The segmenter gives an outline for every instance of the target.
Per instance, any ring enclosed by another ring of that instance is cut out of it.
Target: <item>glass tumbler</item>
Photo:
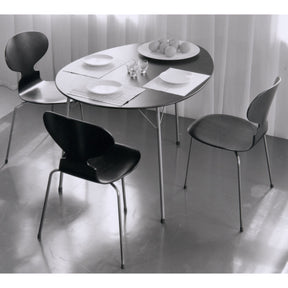
[[[140,72],[142,75],[146,75],[149,63],[148,64],[148,60],[144,59],[140,59],[138,60],[138,64],[140,71]]]
[[[127,69],[127,73],[131,76],[130,77],[134,79],[137,78],[138,64],[136,61],[137,60],[132,59],[134,60],[130,60],[126,65]]]

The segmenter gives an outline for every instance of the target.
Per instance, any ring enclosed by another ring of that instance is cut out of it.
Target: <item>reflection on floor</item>
[[[17,90],[11,90],[6,87],[2,86],[0,86],[0,95],[1,99],[0,112],[0,119],[9,113],[12,112],[15,106],[21,103],[21,100],[17,93]]]
[[[63,197],[59,199],[57,192],[57,177],[53,180],[42,237],[42,246],[36,237],[49,171],[56,168],[61,151],[44,130],[42,115],[46,108],[27,104],[20,109],[17,116],[9,163],[0,170],[0,227],[0,272],[13,273],[36,273],[61,272],[66,273],[133,272],[234,273],[286,273],[288,269],[288,178],[288,141],[281,139],[269,137],[268,142],[271,155],[271,166],[275,188],[270,190],[264,155],[264,146],[260,144],[252,151],[242,155],[244,233],[239,233],[236,165],[233,154],[194,142],[187,190],[183,190],[183,185],[189,138],[185,132],[191,120],[180,118],[181,145],[175,146],[175,134],[174,117],[166,115],[163,120],[163,151],[166,212],[166,224],[160,224],[160,212],[156,136],[156,131],[143,118],[138,111],[107,110],[85,106],[85,119],[102,126],[111,131],[117,141],[133,146],[141,151],[142,158],[138,167],[126,180],[128,213],[124,220],[124,246],[126,257],[126,270],[120,270],[120,262],[116,200],[113,189],[108,186],[102,186],[65,175]],[[0,121],[0,155],[3,163],[5,155],[11,114]],[[72,108],[72,114],[79,118],[78,106]],[[64,113],[66,107],[62,106],[55,111]]]

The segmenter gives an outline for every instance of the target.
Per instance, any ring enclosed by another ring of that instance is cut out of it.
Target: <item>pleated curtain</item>
[[[247,108],[251,100],[260,92],[270,86],[278,75],[282,77],[282,82],[269,115],[269,134],[280,137],[288,138],[287,87],[287,75],[288,51],[286,42],[279,32],[279,24],[287,16],[269,15],[101,15],[53,15],[0,15],[0,47],[1,51],[0,64],[0,84],[15,90],[17,86],[17,75],[9,70],[5,63],[4,54],[5,45],[10,37],[19,32],[31,30],[41,31],[48,37],[50,45],[46,55],[37,65],[43,79],[53,80],[60,69],[72,61],[83,56],[108,48],[131,43],[140,43],[165,37],[190,41],[206,49],[211,55],[214,61],[214,73],[208,84],[202,91],[183,103],[179,103],[179,115],[194,119],[210,113],[224,113],[245,118]],[[167,107],[166,113],[174,113],[173,107]]]

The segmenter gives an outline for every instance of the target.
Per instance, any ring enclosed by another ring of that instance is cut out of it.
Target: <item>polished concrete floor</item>
[[[1,98],[0,113],[0,119],[7,115],[9,113],[13,111],[14,107],[21,103],[21,100],[18,95],[17,90],[11,90],[5,87],[0,85],[0,94]]]
[[[216,149],[194,142],[187,191],[183,187],[189,140],[186,130],[191,120],[180,118],[180,146],[175,146],[175,133],[174,118],[168,115],[163,118],[163,152],[166,211],[166,224],[160,224],[160,208],[157,159],[156,132],[143,118],[138,111],[108,110],[85,106],[86,120],[105,127],[114,135],[116,141],[130,145],[140,150],[142,157],[137,169],[126,178],[128,212],[124,220],[124,246],[126,265],[125,270],[120,270],[120,261],[116,198],[113,189],[109,186],[95,184],[65,175],[63,196],[59,198],[57,191],[58,176],[53,180],[42,237],[42,245],[38,241],[36,236],[49,172],[57,166],[61,151],[47,134],[42,123],[42,115],[47,107],[26,104],[19,111],[16,121],[9,162],[0,171],[0,273],[7,273],[144,273],[287,273],[288,266],[288,140],[268,137],[272,172],[275,188],[270,191],[263,146],[260,142],[253,151],[241,155],[242,159],[244,232],[239,234],[236,163],[232,153]],[[11,113],[0,120],[0,160],[4,162]],[[72,114],[79,118],[78,107],[73,105]],[[65,106],[55,108],[59,112],[65,112]],[[155,116],[153,112],[149,112],[151,118]]]

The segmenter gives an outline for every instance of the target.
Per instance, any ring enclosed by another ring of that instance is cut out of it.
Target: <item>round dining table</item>
[[[91,55],[83,57],[65,66],[57,73],[55,82],[57,87],[61,93],[67,97],[67,115],[69,115],[69,106],[71,99],[83,103],[94,106],[117,109],[138,109],[142,114],[157,130],[158,162],[159,176],[161,222],[165,223],[165,210],[163,173],[162,148],[161,125],[163,110],[165,106],[174,105],[175,111],[176,143],[180,144],[178,127],[179,125],[178,118],[177,103],[184,101],[199,92],[207,83],[213,74],[214,64],[211,56],[205,49],[199,46],[199,52],[195,56],[184,59],[173,60],[173,57],[165,59],[157,59],[157,57],[147,57],[140,54],[138,49],[141,44],[130,44],[122,46],[116,47],[91,54],[93,55],[110,56],[114,63],[99,67],[91,65],[84,60]],[[156,79],[163,72],[170,68],[178,69],[206,75],[205,80],[193,87],[184,95],[179,95],[165,91],[145,87],[148,83]],[[116,81],[122,85],[128,91],[132,91],[133,88],[140,89],[138,94],[121,105],[105,102],[95,100],[93,97],[89,97],[89,93],[84,93],[85,87],[103,80]],[[146,58],[149,63],[147,74],[143,75],[138,74],[137,78],[132,78],[127,72],[126,64],[132,60],[144,59]],[[145,109],[156,109],[156,123],[154,124],[144,113]],[[82,90],[82,93],[75,93]]]

